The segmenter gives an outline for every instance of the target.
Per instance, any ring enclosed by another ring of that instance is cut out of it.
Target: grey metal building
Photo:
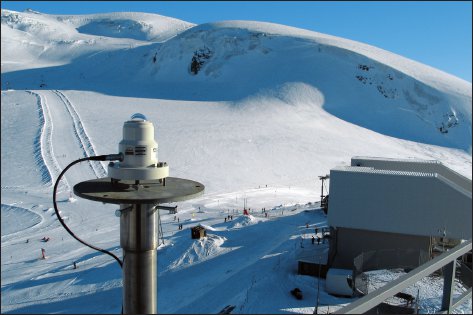
[[[404,255],[402,264],[415,266],[432,256],[432,251],[438,240],[450,240],[455,244],[463,240],[470,239],[472,234],[472,181],[450,169],[438,161],[360,157],[352,157],[351,166],[333,168],[330,173],[330,196],[328,212],[328,224],[331,228],[332,241],[329,252],[329,265],[335,268],[352,269],[354,258],[364,252],[390,250],[405,252],[416,250],[427,253],[429,255]]]

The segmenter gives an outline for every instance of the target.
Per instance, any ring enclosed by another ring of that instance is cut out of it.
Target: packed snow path
[[[42,175],[42,180],[44,184],[51,186],[52,184],[52,173],[56,177],[59,175],[60,171],[57,161],[54,156],[51,145],[52,125],[50,114],[46,104],[39,94],[31,91],[25,91],[34,96],[37,104],[40,123],[37,134],[35,137],[34,142],[35,160],[40,168],[40,172]]]
[[[65,168],[69,163],[76,159],[88,156],[96,155],[95,150],[75,108],[66,96],[61,91],[41,91],[29,92],[39,97],[40,106],[44,123],[41,139],[41,148],[44,164],[48,166],[50,177],[54,180],[57,178],[61,170]],[[102,165],[98,162],[89,161],[89,171],[84,172],[84,168],[80,167],[72,168],[67,175],[73,178],[77,181],[106,176],[106,171]],[[65,184],[68,190],[72,189],[69,184]]]
[[[95,156],[96,154],[94,147],[82,123],[79,115],[74,106],[71,102],[61,91],[56,90],[52,92],[54,92],[61,100],[65,106],[73,122],[74,133],[78,141],[83,152],[84,156]],[[107,173],[105,169],[101,163],[97,162],[89,161],[89,164],[96,176],[97,177],[105,177]]]

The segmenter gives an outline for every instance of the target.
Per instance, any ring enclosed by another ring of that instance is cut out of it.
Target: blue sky
[[[422,2],[400,1],[365,2],[323,1],[216,1],[43,1],[1,1],[2,8],[21,11],[27,8],[50,14],[86,14],[107,12],[130,11],[154,13],[176,18],[198,24],[223,20],[251,20],[271,22],[302,28],[359,41],[382,48],[434,67],[471,82],[472,80],[472,1],[430,1]]]

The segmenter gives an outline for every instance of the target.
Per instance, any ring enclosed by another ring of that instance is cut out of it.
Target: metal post
[[[324,195],[323,188],[324,184],[324,180],[328,179],[330,176],[328,175],[324,175],[326,176],[319,176],[319,178],[321,181],[321,199],[320,203],[322,207],[323,205],[323,201]]]
[[[133,204],[130,211],[124,211],[120,218],[120,244],[123,250],[123,293],[124,313],[131,314],[157,314],[157,246],[155,208],[152,204]],[[121,204],[120,209],[130,208],[131,205]]]
[[[172,177],[166,177],[166,187],[161,180],[146,180],[137,184],[135,180],[113,180],[109,177],[96,179],[79,183],[74,186],[74,193],[81,198],[107,203],[120,204],[120,209],[117,213],[120,217],[120,245],[123,250],[123,308],[125,313],[136,314],[157,314],[157,259],[158,235],[160,231],[157,225],[156,213],[157,204],[187,200],[201,195],[205,188],[203,184],[190,180]]]
[[[317,295],[317,301],[315,309],[313,314],[318,314],[319,301],[320,285],[320,280],[321,266],[320,268],[321,260],[321,256],[319,256],[318,267],[318,272]]]
[[[453,290],[454,286],[453,286],[455,278],[456,260],[451,261],[451,262],[444,266],[442,271],[444,279],[443,291],[442,304],[441,311],[447,311],[448,314],[450,314],[451,310],[453,294]]]
[[[321,177],[321,200],[320,202],[322,206],[322,204],[324,195],[323,193],[323,189],[324,177]]]
[[[119,154],[107,155],[107,160],[120,161],[108,163],[108,177],[86,181],[75,185],[73,190],[76,195],[82,198],[105,203],[120,204],[120,209],[117,213],[120,217],[120,244],[123,250],[123,308],[125,313],[136,314],[157,314],[157,258],[158,236],[161,232],[159,226],[157,231],[155,211],[156,204],[187,200],[201,195],[205,188],[203,184],[193,181],[169,176],[169,167],[166,162],[159,162],[157,155],[158,144],[154,139],[154,126],[143,114],[135,113],[123,126],[123,138],[119,145]]]

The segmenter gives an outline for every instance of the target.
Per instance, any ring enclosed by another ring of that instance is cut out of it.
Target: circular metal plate
[[[79,197],[86,199],[107,203],[118,204],[154,204],[181,201],[194,198],[202,195],[205,188],[203,184],[195,181],[184,179],[171,177],[167,177],[165,181],[165,186],[157,180],[140,180],[137,186],[134,180],[121,180],[117,183],[112,183],[110,177],[106,177],[82,182],[75,185],[73,189],[74,193]]]

